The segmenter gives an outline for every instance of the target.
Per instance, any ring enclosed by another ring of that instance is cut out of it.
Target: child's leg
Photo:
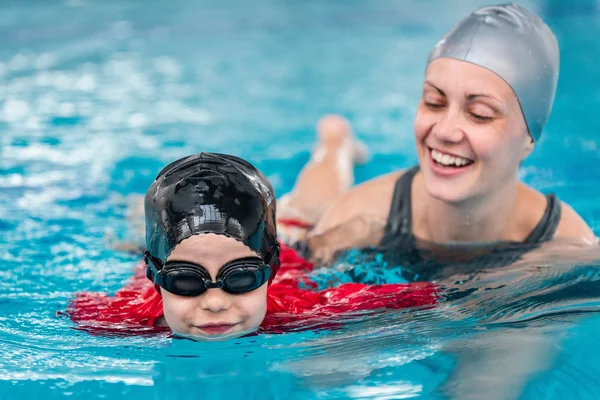
[[[366,162],[367,154],[366,147],[355,139],[349,124],[343,117],[332,115],[323,117],[319,122],[317,129],[317,141],[309,161],[301,171],[291,192],[281,197],[278,201],[277,208],[278,230],[285,238],[294,242],[304,239],[310,228],[315,225],[324,212],[342,195],[351,188],[354,182],[354,167],[357,162]]]

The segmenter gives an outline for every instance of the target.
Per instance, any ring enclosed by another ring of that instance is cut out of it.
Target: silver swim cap
[[[428,64],[436,59],[444,57],[468,62],[485,68],[495,73],[510,85],[518,99],[530,134],[534,141],[538,140],[548,119],[555,96],[559,69],[559,52],[557,40],[549,28],[540,18],[519,5],[509,4],[480,8],[463,20],[440,40],[430,54]]]

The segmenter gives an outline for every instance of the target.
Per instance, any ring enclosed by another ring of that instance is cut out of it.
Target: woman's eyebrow
[[[425,84],[430,86],[437,91],[440,95],[445,96],[446,96],[445,92],[441,89],[434,85],[434,84],[427,80],[425,80],[424,83]]]
[[[503,102],[493,95],[488,93],[477,93],[473,94],[465,94],[465,99],[469,102],[482,98],[492,101],[486,102],[487,105],[496,111],[501,113],[505,111],[505,106]]]
[[[481,97],[488,98],[500,103],[502,102],[496,97],[491,94],[487,93],[476,93],[474,94],[465,94],[465,97],[467,101],[475,100],[476,98]]]

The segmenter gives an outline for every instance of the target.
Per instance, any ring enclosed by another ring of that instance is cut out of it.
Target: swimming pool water
[[[130,195],[143,193],[160,168],[173,159],[202,150],[235,153],[252,161],[267,174],[279,196],[289,190],[310,151],[316,121],[323,113],[336,112],[345,115],[374,154],[371,164],[357,168],[358,181],[415,163],[412,122],[428,51],[448,28],[483,2],[405,1],[223,1],[53,1],[5,2],[0,11],[0,277],[0,398],[218,398],[387,399],[410,398],[493,398],[509,387],[522,387],[520,399],[594,399],[600,397],[597,332],[600,327],[597,261],[572,263],[549,260],[513,268],[509,276],[522,278],[521,286],[502,285],[507,276],[491,274],[472,295],[431,310],[385,312],[348,320],[344,329],[257,336],[227,343],[204,344],[162,336],[96,337],[74,330],[70,319],[55,314],[64,309],[75,292],[83,290],[115,292],[129,276],[137,257],[110,250],[105,243],[107,234],[124,239],[132,236],[125,214]],[[542,141],[521,169],[522,180],[545,192],[552,191],[575,208],[600,234],[599,161],[600,51],[600,7],[596,1],[540,1],[522,3],[541,15],[555,31],[561,47],[561,75],[553,112]]]

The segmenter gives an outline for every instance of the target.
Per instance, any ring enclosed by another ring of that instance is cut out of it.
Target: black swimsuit
[[[418,166],[409,170],[400,177],[396,183],[389,215],[379,250],[386,254],[386,259],[394,264],[403,266],[403,274],[408,281],[421,280],[430,280],[458,272],[473,272],[478,269],[507,265],[516,261],[525,253],[539,246],[540,243],[551,240],[555,234],[561,215],[561,206],[555,195],[551,194],[546,195],[547,204],[543,217],[529,235],[523,242],[503,242],[464,244],[436,244],[418,239],[412,234],[411,201],[411,186],[414,177],[419,170]]]

